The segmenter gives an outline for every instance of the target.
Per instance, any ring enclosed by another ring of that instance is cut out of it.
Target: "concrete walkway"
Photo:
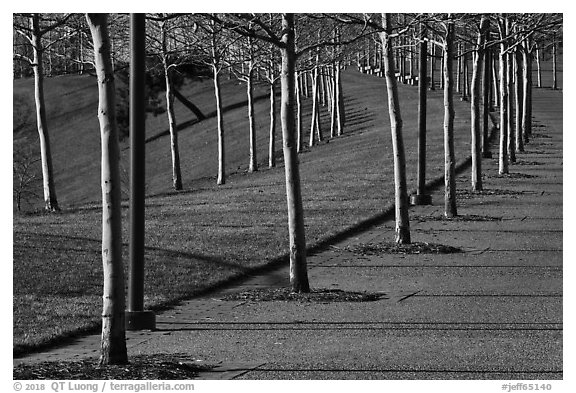
[[[220,364],[214,371],[200,375],[203,379],[562,379],[563,361],[562,276],[563,178],[562,92],[536,88],[534,95],[534,138],[510,169],[510,176],[498,176],[497,155],[483,161],[485,193],[469,194],[469,169],[458,177],[459,213],[465,219],[451,221],[440,219],[443,212],[443,189],[432,192],[434,206],[411,208],[412,240],[461,247],[465,252],[456,254],[382,255],[362,255],[346,250],[351,245],[393,241],[394,223],[389,222],[334,245],[327,250],[309,257],[309,276],[312,287],[358,291],[377,291],[387,294],[384,300],[359,303],[320,303],[223,301],[223,294],[249,288],[287,286],[288,268],[264,276],[251,278],[242,285],[189,301],[157,316],[157,332],[128,332],[129,355],[160,353],[181,353],[208,364]],[[17,359],[13,363],[36,361],[71,359],[98,355],[100,335],[83,337],[71,345]]]

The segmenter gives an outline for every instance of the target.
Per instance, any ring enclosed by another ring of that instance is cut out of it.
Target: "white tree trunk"
[[[340,136],[343,134],[346,121],[346,116],[344,100],[342,79],[341,74],[341,64],[339,61],[336,70],[337,99],[337,124],[338,128],[337,135]]]
[[[333,139],[337,134],[337,96],[336,73],[336,64],[332,63],[331,69],[331,73],[329,81],[330,90],[329,88],[330,96],[330,101],[329,99],[330,107],[330,134]]]
[[[168,72],[168,69],[165,69],[166,89],[167,112],[169,125],[172,166],[172,176],[173,188],[176,190],[182,190],[182,180],[180,163],[178,137],[174,109],[174,96],[171,83]]]
[[[384,57],[385,74],[387,89],[388,103],[394,159],[395,203],[396,236],[395,241],[400,244],[408,244],[411,242],[408,210],[409,204],[407,189],[405,156],[402,131],[403,124],[396,80],[395,76],[393,48],[390,35],[391,29],[390,18],[390,14],[382,14],[382,20],[384,32],[381,34]]]
[[[114,76],[110,53],[110,44],[107,25],[107,14],[87,14],[87,19],[92,35],[94,47],[94,57],[98,83],[99,100],[98,117],[100,126],[102,150],[101,175],[102,197],[102,255],[104,279],[101,350],[100,364],[124,364],[128,362],[127,356],[125,332],[125,284],[122,260],[122,238],[121,185],[119,167],[120,155],[115,110],[115,97]]]
[[[35,100],[36,106],[37,128],[39,139],[41,158],[43,181],[43,189],[45,206],[45,210],[50,211],[59,211],[55,188],[53,170],[50,141],[46,116],[46,110],[44,96],[44,82],[42,54],[43,52],[40,33],[40,25],[39,14],[33,14],[32,19],[32,30],[33,64],[35,87]]]
[[[226,177],[225,174],[225,147],[224,128],[222,108],[222,104],[220,86],[219,73],[217,65],[213,65],[213,75],[214,89],[216,102],[217,122],[218,144],[218,165],[217,184],[221,185],[225,184]]]
[[[499,156],[499,174],[505,174],[509,172],[508,167],[508,154],[506,145],[508,138],[508,108],[507,104],[508,100],[507,79],[507,62],[506,45],[503,41],[500,45],[500,55],[499,59],[500,65],[499,67],[500,71],[500,94],[499,98],[500,108],[500,133]]]
[[[531,135],[532,122],[531,118],[532,114],[531,104],[532,84],[532,58],[530,52],[526,49],[523,53],[523,114],[522,125],[524,133],[524,142],[527,143]],[[528,44],[525,48],[529,48]]]
[[[536,53],[537,73],[537,87],[540,88],[542,87],[542,81],[541,62],[540,51],[539,46],[536,46]]]
[[[508,52],[507,67],[507,93],[508,99],[507,103],[508,107],[507,111],[508,131],[508,140],[507,145],[509,161],[513,163],[516,162],[516,148],[514,126],[514,120],[513,111],[514,107],[513,102],[513,87],[514,89],[513,78],[514,73],[513,71],[514,59],[514,55],[511,51],[509,54]]]
[[[482,17],[478,34],[476,55],[473,59],[473,67],[471,89],[471,144],[472,166],[471,178],[472,190],[479,191],[483,190],[482,183],[482,168],[481,164],[482,158],[482,133],[480,127],[480,119],[481,115],[480,110],[480,69],[483,63],[485,30],[487,27],[487,19]]]
[[[296,150],[294,107],[295,98],[294,94],[295,86],[295,65],[296,61],[294,39],[294,14],[282,14],[282,45],[281,49],[282,59],[281,84],[281,119],[283,138],[283,151],[285,166],[289,240],[290,248],[290,281],[293,292],[310,292],[306,260],[306,247],[303,209],[300,182],[298,158]]]
[[[552,54],[552,78],[553,80],[552,85],[552,89],[554,90],[558,89],[557,78],[557,49],[556,36],[554,33],[553,37]]]
[[[248,171],[253,172],[258,171],[257,159],[256,146],[256,139],[255,120],[254,113],[253,90],[253,73],[252,62],[250,62],[249,66],[247,82],[247,91],[248,109],[249,131],[250,148],[249,161],[249,166]]]
[[[297,118],[296,119],[297,135],[296,139],[297,149],[297,153],[301,152],[303,145],[303,129],[302,114],[301,97],[300,84],[297,83],[295,88],[296,104],[297,108],[296,109],[296,114]],[[305,78],[305,74],[301,74],[301,81],[303,76]]]
[[[270,119],[269,142],[269,167],[271,168],[276,166],[276,156],[275,147],[276,141],[276,122],[275,109],[276,105],[275,94],[275,86],[273,81],[270,85]]]
[[[311,122],[309,142],[310,147],[314,146],[315,140],[315,133],[317,132],[319,123],[318,118],[319,111],[318,110],[319,101],[318,94],[318,68],[316,67],[314,71],[314,74],[312,78],[312,103]]]
[[[498,61],[494,52],[492,53],[494,53],[492,57],[493,59],[492,66],[493,98],[495,106],[500,107],[500,102],[501,104],[500,97],[499,79],[498,64],[497,66]]]
[[[164,21],[161,22],[162,56],[162,61],[164,69],[164,73],[166,88],[166,104],[169,127],[172,164],[172,178],[173,188],[176,190],[182,190],[182,180],[180,163],[178,137],[176,120],[174,108],[174,96],[172,83],[169,72],[169,67],[167,55],[166,30]]]
[[[516,109],[515,116],[515,124],[516,136],[515,134],[516,151],[520,152],[524,152],[524,140],[523,117],[524,110],[523,109],[523,76],[522,53],[525,50],[521,47],[518,47],[515,57],[515,76],[516,74],[515,82],[515,105]]]

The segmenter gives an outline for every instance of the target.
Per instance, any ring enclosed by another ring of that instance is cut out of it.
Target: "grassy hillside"
[[[46,79],[46,97],[48,128],[50,133],[57,195],[61,208],[77,206],[82,203],[97,201],[99,197],[100,155],[100,136],[97,115],[98,101],[96,79],[91,76],[66,75]],[[183,167],[184,181],[189,184],[192,179],[215,175],[216,132],[213,120],[210,124],[184,129],[181,134],[200,133],[192,139],[196,140],[195,145],[186,144],[186,137],[182,136],[181,156]],[[165,137],[147,146],[147,162],[148,194],[154,194],[168,190],[171,186],[171,172],[169,138]],[[14,81],[14,92],[15,102],[28,108],[30,126],[22,133],[15,136],[15,144],[25,143],[22,136],[28,135],[35,144],[37,139],[34,127],[34,99],[33,80],[26,79]],[[192,101],[206,114],[215,111],[215,101],[213,95],[213,86],[211,81],[187,83],[180,91]],[[237,170],[245,162],[235,161],[238,156],[234,151],[246,147],[247,137],[234,142],[232,133],[241,125],[228,122],[229,116],[225,124],[229,131],[230,144],[227,171]],[[246,94],[243,87],[237,81],[225,80],[223,84],[223,106],[228,106],[240,103],[246,100]],[[148,113],[146,125],[146,137],[150,138],[168,129],[166,114],[153,115]],[[176,100],[175,108],[176,118],[179,123],[187,122],[197,117]],[[129,143],[127,139],[121,143],[123,151],[122,166],[125,171],[129,166]],[[266,95],[266,86],[257,86],[255,96]],[[246,110],[238,109],[239,113],[232,119],[241,118],[242,124],[247,124],[245,118],[240,115]],[[265,120],[261,117],[258,124],[264,126]],[[43,201],[39,200],[35,208],[41,207]],[[262,145],[261,154],[264,154],[266,146]],[[209,155],[198,155],[201,150]]]
[[[286,206],[282,163],[272,170],[262,166],[258,173],[245,173],[248,161],[248,133],[246,110],[242,108],[226,112],[225,120],[229,172],[236,172],[224,186],[216,186],[213,178],[216,172],[216,140],[215,119],[209,119],[180,131],[181,155],[185,191],[172,192],[168,137],[161,137],[147,144],[146,265],[146,307],[159,308],[287,254]],[[14,216],[14,344],[16,353],[98,325],[101,311],[101,285],[99,185],[99,149],[94,80],[88,77],[50,78],[47,89],[54,149],[57,193],[64,211],[59,214],[24,214]],[[384,80],[349,70],[343,75],[347,122],[344,136],[325,142],[300,154],[307,243],[313,246],[382,211],[393,201],[393,161]],[[443,107],[441,92],[430,92],[428,112],[428,179],[442,175],[444,166],[442,134]],[[400,85],[409,187],[416,185],[416,157],[417,87]],[[469,103],[456,101],[456,155],[460,160],[469,155]],[[268,101],[260,100],[256,107],[258,155],[260,161],[267,161]],[[205,82],[187,86],[186,95],[207,112],[211,112],[211,83]],[[226,84],[225,105],[244,100],[244,88],[229,80]],[[165,127],[162,118],[148,118],[148,136],[160,133]],[[192,119],[185,108],[178,108],[178,119]],[[25,92],[27,81],[18,81],[14,92]],[[304,123],[308,131],[310,104],[307,100]],[[383,239],[393,240],[393,233],[382,233]],[[324,113],[324,123],[327,135],[327,117]],[[125,220],[124,239],[128,240]]]

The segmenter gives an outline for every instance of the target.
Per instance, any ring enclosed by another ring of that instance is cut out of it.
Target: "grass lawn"
[[[223,186],[216,186],[216,138],[215,119],[208,119],[181,131],[179,136],[185,191],[171,192],[169,137],[159,138],[147,144],[146,255],[145,308],[159,309],[284,256],[288,249],[284,170],[281,160],[276,168],[267,169],[268,101],[262,100],[256,104],[258,158],[262,165],[257,173],[248,174],[248,137],[247,116],[244,108],[227,111],[225,118],[228,172],[233,174]],[[15,214],[13,224],[14,354],[30,351],[39,346],[57,342],[66,336],[99,327],[102,287],[100,190],[99,185],[99,139],[93,81],[88,84],[78,83],[77,91],[86,93],[75,99],[93,117],[80,119],[81,108],[70,114],[53,102],[62,112],[51,122],[55,157],[56,185],[62,212],[58,214]],[[393,160],[384,80],[350,70],[343,74],[347,121],[345,135],[322,143],[301,153],[300,160],[307,243],[312,246],[384,211],[393,201]],[[428,115],[428,179],[442,175],[444,166],[442,92],[429,92]],[[417,87],[400,85],[409,188],[416,186]],[[469,103],[456,100],[455,134],[457,160],[469,156]],[[204,82],[188,88],[187,93],[202,98],[196,102],[206,113],[211,111],[211,84]],[[229,80],[225,104],[243,100],[244,89]],[[151,136],[165,129],[165,121],[151,118],[147,131]],[[306,101],[305,131],[309,131],[310,103]],[[329,135],[327,114],[323,113],[325,136]],[[125,205],[124,238],[127,243],[127,209]],[[382,233],[383,240],[393,240],[394,233]],[[24,86],[17,85],[14,93],[25,91]],[[180,118],[186,119],[185,109],[180,107]]]

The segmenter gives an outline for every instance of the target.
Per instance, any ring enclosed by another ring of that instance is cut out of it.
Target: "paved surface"
[[[224,293],[259,287],[287,286],[288,268],[250,279],[242,285],[189,301],[157,316],[157,332],[128,332],[129,354],[160,353],[187,353],[206,364],[218,364],[217,369],[201,375],[203,379],[562,379],[563,361],[562,276],[563,182],[562,92],[539,88],[534,95],[535,138],[518,157],[518,163],[510,167],[511,176],[499,177],[497,173],[497,155],[483,161],[485,194],[479,195],[461,194],[458,213],[469,220],[449,221],[438,219],[443,213],[442,189],[432,193],[434,205],[411,208],[412,241],[436,243],[463,248],[465,253],[437,255],[432,254],[369,256],[347,251],[348,246],[393,240],[393,222],[388,222],[330,247],[325,251],[309,257],[309,275],[312,287],[385,292],[386,298],[375,302],[353,303],[315,303],[222,301]],[[99,335],[84,337],[72,345],[18,359],[14,362],[70,359],[98,355]],[[468,169],[458,177],[458,190],[469,190],[469,173]]]

